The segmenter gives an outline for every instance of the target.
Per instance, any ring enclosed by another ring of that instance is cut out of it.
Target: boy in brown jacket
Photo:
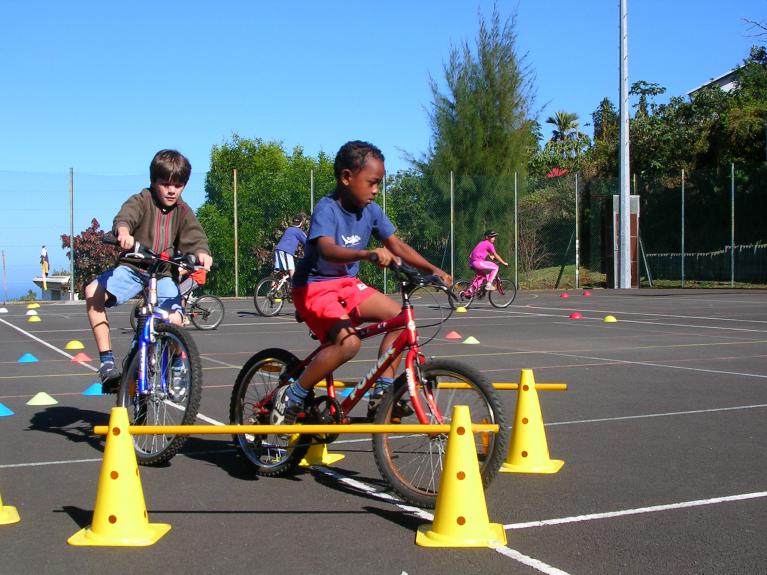
[[[113,223],[113,232],[123,250],[130,250],[136,241],[157,253],[172,256],[176,251],[195,254],[200,265],[209,270],[212,262],[206,234],[191,209],[180,197],[190,177],[191,165],[186,157],[174,150],[161,150],[154,157],[150,165],[150,188],[132,196],[123,204]],[[119,385],[120,374],[112,350],[106,308],[122,304],[142,291],[150,277],[140,267],[122,264],[103,273],[85,288],[88,317],[100,355],[99,375],[104,393],[115,393]],[[169,273],[158,280],[158,306],[170,312],[170,321],[178,326],[182,324],[182,309],[178,287]]]

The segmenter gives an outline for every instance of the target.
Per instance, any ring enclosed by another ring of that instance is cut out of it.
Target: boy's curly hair
[[[379,148],[372,144],[364,141],[355,140],[347,142],[339,149],[334,162],[334,173],[336,180],[340,179],[341,172],[346,169],[356,172],[363,168],[367,157],[369,155],[383,162],[385,161],[384,155]]]

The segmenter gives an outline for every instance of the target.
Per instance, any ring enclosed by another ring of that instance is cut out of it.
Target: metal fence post
[[[685,170],[682,168],[681,178],[682,176],[681,185],[681,287],[684,288],[685,284]]]
[[[730,241],[731,249],[731,286],[734,286],[735,266],[735,257],[734,253],[735,247],[735,182],[734,161],[731,164],[731,243]]]
[[[575,238],[575,286],[577,290],[579,287],[579,228],[578,199],[578,174],[576,171],[575,178],[575,232],[574,230]]]
[[[237,195],[237,170],[236,167],[233,171],[233,202],[234,236],[234,260],[235,290],[235,297],[239,297],[239,269],[238,238],[238,218]]]
[[[514,173],[514,259],[515,263],[514,274],[514,279],[515,285],[519,290],[518,271],[518,198],[517,175],[516,170]]]
[[[387,187],[386,176],[384,176],[383,181],[383,211],[386,216],[387,194]],[[383,293],[387,295],[387,287],[388,283],[387,280],[388,276],[386,267],[384,267],[383,272]]]
[[[450,274],[455,280],[454,263],[454,174],[452,170],[450,172]]]
[[[70,166],[69,176],[70,208],[70,295],[69,297],[70,301],[74,301],[75,293],[75,268],[74,264],[75,258],[74,216],[74,191],[73,170]]]
[[[314,172],[312,168],[310,171],[310,214],[313,213],[314,203]]]

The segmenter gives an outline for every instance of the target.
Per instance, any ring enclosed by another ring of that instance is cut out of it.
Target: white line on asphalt
[[[349,486],[392,504],[407,512],[411,513],[424,520],[434,522],[434,515],[422,509],[408,505],[390,494],[379,491],[367,484],[340,474],[337,472],[327,468],[313,467],[312,469],[328,476],[341,483]],[[504,556],[517,561],[548,575],[569,575],[564,571],[560,570],[532,557],[527,556],[507,546],[490,548]]]
[[[35,467],[40,466],[57,465],[81,463],[103,462],[103,458],[98,458],[96,459],[88,459],[66,460],[55,461],[35,462],[30,463],[8,464],[1,464],[0,469]]]
[[[578,424],[604,422],[625,420],[649,418],[696,414],[748,409],[767,408],[767,404],[753,404],[755,405],[736,406],[721,408],[715,408],[696,410],[648,414],[629,416],[624,416],[605,418],[600,418],[570,421],[556,422],[546,423],[545,426],[571,425]]]
[[[236,365],[219,360],[213,358],[207,355],[201,354],[200,358],[217,364],[231,368],[239,369],[243,366]]]
[[[504,525],[504,528],[508,530],[555,525],[626,516],[647,513],[701,506],[766,497],[767,497],[767,491],[757,492],[737,495],[720,497],[646,507],[610,512],[598,513],[562,518]]]
[[[52,350],[71,359],[73,356],[47,342],[24,330],[0,318],[0,321]],[[198,413],[196,417],[211,424],[222,425],[222,424],[213,419],[210,418],[203,414]],[[97,373],[98,369],[84,362],[77,362],[81,365]],[[183,411],[180,407],[166,400],[165,403],[170,406]],[[218,363],[225,363],[209,358],[205,358]],[[230,364],[223,364],[228,366]]]
[[[736,322],[741,323],[748,323],[765,324],[767,321],[763,320],[751,320],[739,318],[714,317],[704,316],[693,316],[669,314],[642,312],[634,312],[622,310],[618,311],[614,310],[587,309],[584,311],[598,313],[606,313],[637,316],[655,317],[664,318],[676,318],[688,320],[692,320],[696,319],[710,321]],[[575,308],[560,308],[540,306],[526,305],[525,309],[562,310],[563,314],[575,310]],[[648,323],[646,322],[637,322],[640,323]]]
[[[565,357],[570,357],[578,359],[585,359],[597,361],[604,361],[616,364],[638,365],[699,372],[756,378],[763,379],[767,379],[767,375],[740,372],[736,372],[689,367],[648,362],[625,360],[613,358],[606,358],[559,352],[540,351],[541,354]]]
[[[74,356],[62,350],[28,332],[0,318],[0,322],[18,331],[24,335],[32,339],[58,353],[72,360]],[[77,362],[81,365],[90,369],[95,372],[99,370],[88,364],[83,362]]]

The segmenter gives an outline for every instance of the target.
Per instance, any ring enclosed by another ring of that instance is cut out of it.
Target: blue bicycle
[[[127,407],[130,425],[184,425],[194,423],[201,399],[202,383],[202,370],[198,350],[190,334],[182,328],[170,323],[168,311],[156,307],[158,275],[169,266],[192,271],[196,270],[194,255],[182,255],[166,259],[137,243],[131,251],[121,254],[119,262],[132,264],[145,270],[149,277],[144,293],[146,304],[137,311],[137,328],[134,332],[131,348],[123,363],[122,377],[117,398],[117,407]],[[140,465],[158,465],[168,461],[176,454],[187,440],[187,435],[138,435],[133,438],[137,460]],[[103,242],[115,245],[116,239],[106,236]]]

